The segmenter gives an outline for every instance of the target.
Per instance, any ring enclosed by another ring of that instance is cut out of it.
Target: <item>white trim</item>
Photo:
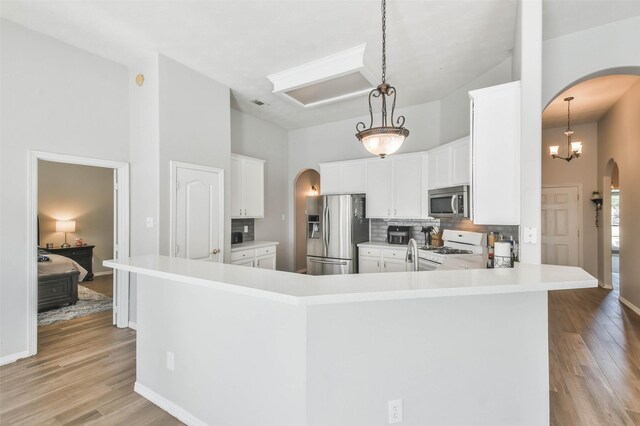
[[[23,351],[17,353],[11,354],[0,358],[0,366],[15,362],[16,361],[23,358],[30,356],[29,351]]]
[[[218,173],[220,177],[219,206],[219,245],[221,252],[220,263],[224,263],[225,257],[230,256],[230,254],[225,253],[224,237],[225,233],[224,227],[225,225],[224,220],[225,216],[224,211],[224,198],[225,194],[224,177],[224,169],[187,163],[171,160],[170,163],[170,234],[169,257],[175,257],[176,231],[176,218],[174,213],[174,209],[176,201],[176,187],[177,169],[182,168],[192,170],[214,173]]]
[[[635,313],[638,315],[640,315],[640,308],[639,308],[633,304],[623,297],[621,296],[619,296],[619,301],[630,309]]]
[[[188,411],[164,397],[160,395],[136,381],[134,387],[134,391],[160,408],[175,417],[182,422],[191,426],[207,426],[208,424],[195,416]]]
[[[135,322],[129,321],[128,326],[129,328],[137,331],[137,323]]]
[[[129,167],[128,163],[85,157],[39,151],[28,151],[29,191],[28,197],[29,207],[29,219],[27,233],[28,241],[32,242],[30,249],[32,262],[29,262],[28,272],[29,292],[27,300],[28,324],[28,357],[37,354],[37,300],[38,282],[36,257],[37,253],[38,182],[38,161],[42,160],[68,164],[74,164],[115,169],[119,184],[118,193],[118,215],[113,219],[117,222],[119,249],[118,258],[129,258]],[[128,326],[129,290],[129,274],[120,270],[117,274],[118,287],[114,299],[114,313],[117,313],[117,325],[120,329]]]
[[[601,288],[609,290],[613,290],[613,287],[611,285],[607,285],[607,284],[601,281],[598,282],[598,283]]]
[[[577,188],[579,198],[577,203],[578,207],[578,213],[577,211],[578,221],[578,254],[579,258],[578,262],[580,267],[584,269],[584,249],[583,238],[584,234],[583,211],[583,185],[579,183],[568,183],[564,184],[543,184],[541,189],[548,188],[566,188],[573,187]]]
[[[113,273],[113,271],[101,271],[103,272],[98,272],[94,273],[94,277],[104,276],[108,275],[112,275]]]

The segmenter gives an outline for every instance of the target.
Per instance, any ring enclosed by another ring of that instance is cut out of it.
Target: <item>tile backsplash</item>
[[[371,241],[385,241],[387,237],[387,226],[411,226],[411,235],[420,245],[425,243],[424,235],[421,231],[422,227],[431,226],[440,226],[441,230],[449,229],[469,231],[486,233],[491,232],[497,232],[508,237],[513,236],[515,241],[519,241],[519,226],[505,225],[477,225],[468,219],[449,219],[417,220],[396,220],[370,219],[370,237]]]
[[[254,219],[232,219],[231,227],[232,232],[243,232],[243,242],[254,241]],[[248,226],[248,232],[244,233],[244,226]]]

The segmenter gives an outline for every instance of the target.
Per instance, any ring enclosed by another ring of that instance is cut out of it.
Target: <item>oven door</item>
[[[437,269],[441,266],[440,264],[423,258],[419,258],[418,269],[418,271],[432,271]]]

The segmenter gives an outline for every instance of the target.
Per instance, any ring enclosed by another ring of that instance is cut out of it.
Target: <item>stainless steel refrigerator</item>
[[[365,197],[362,193],[354,195],[342,195],[308,196],[307,201],[307,275],[327,275],[357,273],[358,268],[357,244],[368,240],[369,226],[369,220],[365,218]]]

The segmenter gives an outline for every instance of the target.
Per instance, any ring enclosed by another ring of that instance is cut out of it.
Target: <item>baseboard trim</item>
[[[157,406],[175,417],[179,420],[188,425],[207,426],[207,423],[199,419],[183,408],[172,402],[141,384],[136,382],[134,386],[134,391]]]
[[[130,328],[137,331],[137,323],[135,322],[129,321],[128,324],[128,328]]]
[[[0,358],[0,366],[12,363],[20,359],[29,357],[29,351],[24,351],[12,354]]]
[[[103,272],[98,272],[94,273],[94,277],[104,276],[109,275],[113,275],[113,271],[101,271]]]
[[[303,269],[300,269],[296,271],[295,272],[299,274],[306,274],[307,270],[306,268],[301,268]]]
[[[630,302],[628,300],[621,296],[619,296],[619,301],[630,309],[635,313],[640,316],[640,308],[639,308]]]
[[[604,282],[599,282],[599,286],[604,289],[611,290],[614,288],[611,286],[606,285]]]

